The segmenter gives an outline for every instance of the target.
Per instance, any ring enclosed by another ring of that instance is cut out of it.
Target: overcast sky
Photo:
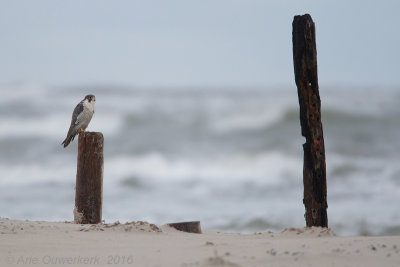
[[[310,13],[316,25],[319,75],[320,84],[385,85],[400,85],[400,1],[351,1],[347,0],[329,1],[298,1],[205,0],[197,1],[184,0],[142,1],[90,1],[28,0],[24,1],[2,0],[0,10],[0,82],[5,83],[19,81],[58,85],[88,83],[109,83],[142,86],[254,86],[294,85],[291,38],[293,15]]]

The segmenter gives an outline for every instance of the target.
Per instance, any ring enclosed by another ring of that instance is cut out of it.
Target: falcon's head
[[[95,101],[95,96],[93,95],[86,95],[84,99],[85,100],[86,100],[90,103],[94,103]]]

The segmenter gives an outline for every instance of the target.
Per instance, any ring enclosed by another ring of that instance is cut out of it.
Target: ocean
[[[245,233],[264,231],[278,231],[288,227],[305,227],[302,180],[303,156],[302,144],[306,141],[301,135],[297,87],[257,88],[166,88],[159,89],[109,85],[93,86],[48,86],[26,83],[9,83],[0,85],[0,217],[15,219],[62,221],[73,221],[77,150],[77,138],[65,150],[61,144],[66,135],[74,107],[87,94],[96,94],[96,112],[87,130],[102,132],[105,138],[104,153],[103,218],[105,222],[145,220],[158,225],[173,222],[199,220],[203,229]],[[358,86],[321,86],[322,118],[326,150],[328,209],[329,226],[339,235],[379,235],[400,234],[400,97],[400,87]]]

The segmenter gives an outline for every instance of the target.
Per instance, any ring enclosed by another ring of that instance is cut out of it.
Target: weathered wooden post
[[[172,223],[166,224],[176,229],[177,230],[189,233],[196,233],[200,234],[202,233],[200,223],[200,221],[192,221],[188,222],[184,222]]]
[[[103,171],[103,161],[104,163],[103,153],[104,139],[102,133],[96,132],[84,132],[79,134],[78,147],[77,167],[76,186],[75,204],[74,213],[74,222],[81,224],[94,224],[101,223],[102,217],[102,193]]]
[[[321,103],[319,93],[317,69],[317,55],[315,35],[315,25],[309,13],[302,16],[295,16],[293,22],[293,30],[292,34],[293,42],[293,52],[295,80],[298,89],[298,93],[300,108],[300,118],[302,134],[306,139],[306,143],[303,144],[304,156],[303,178],[304,188],[304,197],[303,201],[306,209],[305,217],[307,227],[315,226],[328,227],[327,208],[327,195],[325,154],[323,132],[321,120]]]

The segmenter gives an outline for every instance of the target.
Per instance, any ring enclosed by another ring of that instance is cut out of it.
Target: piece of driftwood
[[[191,233],[196,233],[200,234],[202,233],[200,225],[200,221],[192,221],[188,222],[184,222],[172,223],[166,224],[180,231]]]
[[[94,224],[101,223],[102,217],[102,195],[103,173],[103,164],[104,160],[103,153],[104,139],[102,133],[96,132],[84,132],[79,134],[76,183],[75,205],[74,212],[74,222],[81,224]]]
[[[293,30],[292,34],[293,40],[293,52],[295,79],[298,91],[298,95],[300,107],[300,118],[302,135],[306,138],[306,142],[303,146],[304,154],[303,180],[304,186],[304,203],[306,211],[305,216],[307,227],[315,226],[328,227],[327,208],[327,194],[325,154],[323,132],[321,120],[321,104],[319,92],[317,69],[317,55],[315,33],[315,25],[310,15],[306,14],[302,16],[295,16],[293,22]]]

